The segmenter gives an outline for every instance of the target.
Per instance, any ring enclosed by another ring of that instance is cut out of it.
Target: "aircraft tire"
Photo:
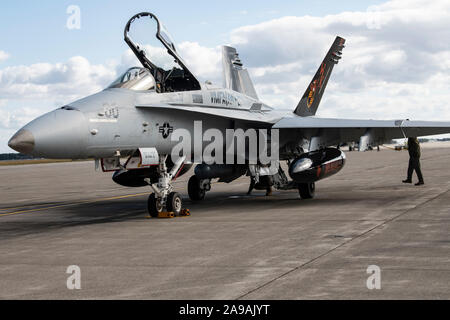
[[[200,179],[195,175],[194,175],[189,179],[188,184],[188,192],[189,196],[192,201],[199,201],[204,199],[206,191],[200,188]]]
[[[158,217],[158,213],[162,211],[162,207],[161,207],[158,205],[156,197],[154,193],[153,193],[149,196],[147,204],[149,215],[152,217]]]
[[[182,209],[182,199],[180,194],[176,192],[173,192],[168,195],[166,203],[167,211],[169,212],[173,212],[175,216],[179,215]]]
[[[298,188],[300,196],[303,199],[310,199],[314,198],[315,194],[315,183],[313,182],[311,183],[303,183],[298,185]]]

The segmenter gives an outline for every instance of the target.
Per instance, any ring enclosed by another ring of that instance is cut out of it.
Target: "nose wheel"
[[[172,212],[176,216],[181,214],[183,202],[180,194],[176,192],[172,192],[167,196],[166,203],[166,212]],[[148,212],[151,217],[158,217],[159,213],[163,212],[164,208],[161,199],[158,199],[154,192],[148,197]]]
[[[175,192],[172,192],[168,195],[166,204],[167,210],[167,211],[172,212],[176,215],[178,215],[181,213],[182,207],[182,199],[179,193]]]
[[[154,193],[153,193],[149,196],[147,204],[149,215],[152,217],[158,217],[158,214],[163,211],[163,207],[156,197]]]

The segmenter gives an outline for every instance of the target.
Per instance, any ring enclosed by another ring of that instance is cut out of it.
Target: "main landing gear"
[[[210,190],[211,188],[211,180],[209,179],[200,179],[195,175],[189,179],[188,184],[188,192],[189,196],[192,201],[199,201],[204,199],[206,192]]]
[[[180,215],[182,211],[182,199],[180,194],[173,191],[172,181],[180,170],[184,162],[185,157],[180,158],[174,165],[169,173],[166,164],[167,154],[159,158],[158,170],[159,178],[158,182],[153,185],[148,177],[145,181],[150,185],[154,192],[148,197],[148,211],[151,217],[158,217],[158,214],[164,211],[165,208],[167,212],[172,212],[176,215]]]
[[[315,183],[313,182],[311,183],[304,183],[298,184],[298,188],[300,196],[303,199],[310,199],[314,198],[315,194]]]

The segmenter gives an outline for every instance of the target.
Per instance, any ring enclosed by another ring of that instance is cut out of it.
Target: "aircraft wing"
[[[365,143],[376,143],[380,144],[397,138],[414,137],[450,133],[450,122],[420,121],[398,120],[367,120],[345,119],[322,118],[312,117],[286,117],[277,122],[273,127],[282,130],[302,131],[303,134],[307,133],[312,137],[317,137],[321,139],[321,144],[330,145],[342,142],[359,141],[361,137],[366,137]]]

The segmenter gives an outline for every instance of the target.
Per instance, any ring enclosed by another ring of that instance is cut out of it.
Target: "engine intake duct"
[[[120,185],[128,187],[141,187],[148,186],[148,182],[145,182],[145,178],[157,179],[156,167],[154,168],[148,168],[136,170],[130,170],[128,171],[123,169],[115,171],[112,178],[114,182]]]
[[[118,184],[123,186],[130,187],[141,187],[148,186],[148,184],[144,179],[149,178],[152,183],[156,183],[159,179],[158,168],[157,166],[151,166],[138,169],[133,169],[129,170],[125,169],[120,169],[115,171],[112,177],[113,181]],[[193,164],[185,164],[178,173],[178,178],[184,174],[189,171]],[[166,165],[170,171],[174,165],[170,157],[166,161]]]
[[[338,149],[334,148],[326,148],[323,149],[303,154],[292,162],[289,167],[289,175],[296,183],[312,183],[335,174],[343,168],[346,158],[344,153]]]

